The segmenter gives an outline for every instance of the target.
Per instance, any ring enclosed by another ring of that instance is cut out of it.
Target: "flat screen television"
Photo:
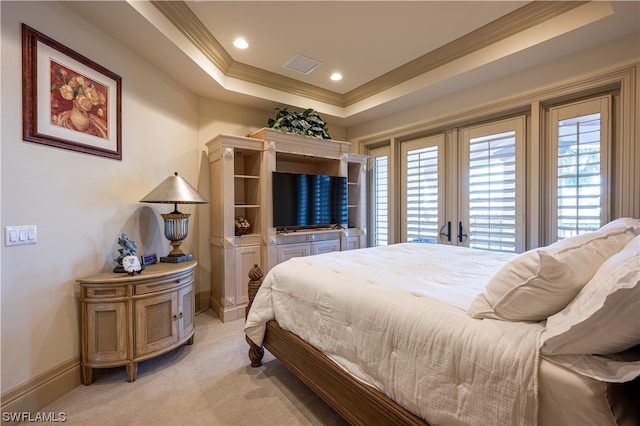
[[[327,175],[280,172],[274,171],[272,175],[273,213],[273,226],[281,230],[293,230],[307,228],[329,227],[337,225],[341,226],[347,223],[348,219],[347,194],[347,178]]]

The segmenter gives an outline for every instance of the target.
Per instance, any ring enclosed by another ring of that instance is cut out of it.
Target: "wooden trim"
[[[60,364],[31,379],[24,383],[2,393],[1,398],[2,412],[36,412],[69,392],[81,384],[81,378],[80,357],[78,356]]]
[[[357,380],[324,354],[294,334],[279,327],[278,323],[269,320],[263,344],[265,348],[277,358],[303,382],[352,425],[426,425],[425,421],[417,417],[376,389]]]

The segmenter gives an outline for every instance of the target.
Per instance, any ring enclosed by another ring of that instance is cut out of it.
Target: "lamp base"
[[[160,257],[160,262],[173,263],[180,263],[186,261],[192,260],[193,258],[192,254],[183,254],[185,253],[178,255],[174,255],[164,256]]]

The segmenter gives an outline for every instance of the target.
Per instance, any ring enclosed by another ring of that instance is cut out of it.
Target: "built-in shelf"
[[[366,243],[366,228],[365,176],[367,156],[349,153],[350,144],[346,142],[320,139],[285,133],[271,129],[262,129],[247,137],[219,135],[208,143],[211,183],[211,253],[212,295],[211,304],[215,312],[222,321],[234,320],[243,317],[248,293],[248,273],[255,264],[260,265],[265,274],[276,264],[293,257],[364,247]],[[347,178],[348,223],[340,224],[345,228],[301,230],[294,232],[279,232],[273,225],[272,175],[273,171],[282,172],[341,176]],[[247,234],[235,233],[235,220],[236,216],[243,216],[252,226]]]

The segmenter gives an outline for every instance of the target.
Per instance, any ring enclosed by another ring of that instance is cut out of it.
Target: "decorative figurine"
[[[122,234],[117,243],[122,247],[118,249],[119,255],[115,260],[118,263],[113,272],[120,273],[124,273],[126,272],[132,275],[136,272],[140,273],[143,268],[136,256],[137,246],[135,242],[129,239],[129,238],[126,234]],[[122,262],[127,258],[127,263],[125,266]],[[135,258],[136,262],[132,261],[131,257]]]
[[[140,274],[142,270],[142,265],[141,267],[140,261],[137,256],[130,255],[132,256],[127,256],[122,259],[122,264],[124,269],[128,274],[133,276],[136,273]]]
[[[248,220],[243,216],[240,215],[235,217],[235,235],[238,236],[247,234],[250,232],[250,228],[251,226]]]

